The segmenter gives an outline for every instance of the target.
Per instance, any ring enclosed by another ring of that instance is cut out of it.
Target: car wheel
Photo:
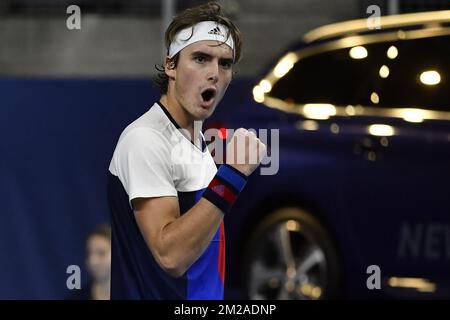
[[[244,280],[245,290],[249,299],[278,299],[282,300],[299,299],[319,299],[334,298],[337,292],[339,276],[337,253],[326,231],[319,222],[308,212],[299,208],[281,208],[268,215],[259,225],[250,239],[245,251],[245,262],[244,267],[246,276]]]

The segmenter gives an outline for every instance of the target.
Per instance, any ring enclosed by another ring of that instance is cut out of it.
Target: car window
[[[286,75],[273,85],[270,96],[287,101],[301,104],[308,103],[329,103],[342,106],[351,105],[375,106],[380,108],[411,107],[443,111],[450,111],[450,81],[449,77],[450,65],[450,35],[437,37],[377,43],[365,45],[360,50],[360,57],[367,53],[365,58],[355,59],[350,56],[350,48],[340,49],[316,54],[305,58],[301,58]]]

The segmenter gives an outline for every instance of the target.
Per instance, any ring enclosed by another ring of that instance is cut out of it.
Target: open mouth
[[[204,102],[209,102],[214,98],[216,94],[216,90],[212,89],[207,89],[201,93],[201,95],[203,99]]]

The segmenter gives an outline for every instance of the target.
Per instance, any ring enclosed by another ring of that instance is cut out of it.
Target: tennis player
[[[161,97],[147,112],[128,126],[120,136],[109,167],[108,197],[112,214],[112,256],[111,299],[223,299],[225,274],[225,239],[223,221],[224,215],[228,213],[246,184],[247,178],[258,166],[267,148],[253,133],[241,128],[236,131],[227,147],[227,162],[217,168],[207,147],[200,127],[195,125],[211,116],[224,95],[232,78],[234,65],[238,62],[241,54],[241,33],[232,21],[223,15],[220,5],[214,1],[185,11],[173,19],[166,32],[165,37],[168,53],[157,82],[161,91]],[[238,148],[238,140],[245,141],[244,148]],[[255,153],[257,161],[249,161]],[[239,157],[245,160],[238,162]]]

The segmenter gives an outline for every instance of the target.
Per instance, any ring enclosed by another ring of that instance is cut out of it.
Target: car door
[[[448,220],[449,206],[445,197],[449,189],[449,143],[448,58],[448,35],[442,30],[436,34],[429,30],[403,32],[391,31],[385,33],[316,45],[297,52],[295,58],[289,53],[278,65],[289,65],[290,69],[271,86],[266,102],[280,108],[298,112],[306,118],[299,127],[327,127],[332,133],[326,145],[340,146],[330,155],[336,162],[345,163],[341,166],[343,181],[336,181],[336,187],[342,189],[341,198],[350,226],[344,236],[348,253],[344,256],[352,281],[349,285],[361,293],[367,293],[367,268],[372,265],[379,266],[383,280],[384,293],[397,294],[392,287],[404,291],[438,293],[434,281],[439,281],[442,288],[447,273],[449,245]],[[436,82],[436,71],[442,80],[434,84],[425,84]]]
[[[424,36],[409,39],[377,44],[388,52],[390,48],[396,47],[397,55],[394,59],[387,57],[379,69],[379,77],[374,77],[372,91],[377,93],[379,103],[369,103],[367,107],[384,109],[385,116],[375,119],[378,127],[368,126],[367,135],[360,146],[361,154],[368,153],[371,170],[375,171],[380,178],[366,181],[361,177],[354,177],[353,182],[360,187],[351,191],[360,201],[348,201],[348,206],[353,214],[352,220],[357,225],[371,225],[371,231],[356,229],[366,246],[366,262],[380,265],[386,290],[392,295],[417,296],[425,294],[444,296],[449,294],[450,238],[450,207],[447,196],[450,186],[450,106],[448,74],[450,67],[447,57],[450,53],[450,37],[446,35],[429,36]],[[384,65],[385,73],[381,71]]]

